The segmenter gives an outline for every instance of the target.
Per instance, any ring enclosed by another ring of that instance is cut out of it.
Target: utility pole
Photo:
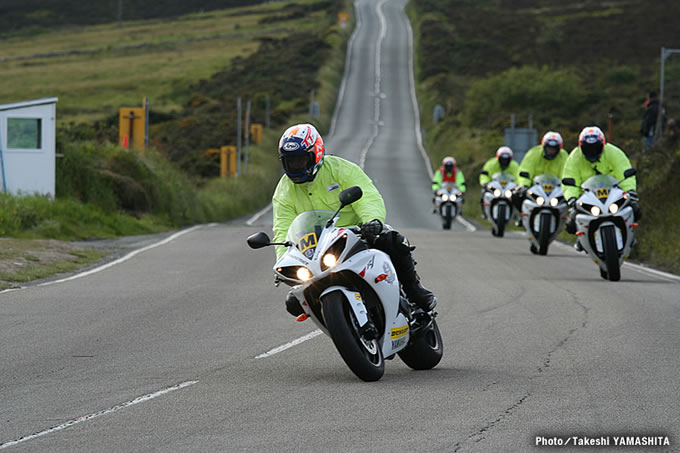
[[[242,101],[240,95],[237,98],[237,177],[241,176],[241,140],[242,126],[241,122],[242,118]]]
[[[248,169],[249,145],[250,131],[250,122],[251,102],[249,99],[246,103],[245,129],[245,151],[244,170],[244,174],[247,173]]]
[[[122,16],[123,12],[123,0],[118,0],[118,5],[117,18],[118,26],[121,27]]]
[[[680,53],[680,49],[667,49],[663,47],[661,49],[660,74],[660,82],[659,105],[656,124],[654,136],[654,143],[656,143],[661,137],[663,127],[662,123],[663,113],[664,91],[665,65],[665,61],[671,54],[676,53]]]

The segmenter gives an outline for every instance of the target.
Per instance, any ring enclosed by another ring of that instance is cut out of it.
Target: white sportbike
[[[523,223],[532,246],[532,252],[541,255],[546,255],[550,244],[559,234],[563,228],[568,207],[561,190],[561,180],[554,175],[545,174],[534,177],[532,186],[528,189],[526,197],[522,203],[521,212]]]
[[[634,229],[637,225],[634,221],[634,212],[627,193],[619,187],[620,181],[610,175],[596,175],[587,179],[581,186],[583,193],[576,201],[576,234],[579,244],[600,268],[601,277],[613,281],[620,281],[620,268],[624,261],[629,257],[631,248],[634,242]],[[636,174],[636,170],[631,168],[623,173],[626,179]],[[566,185],[575,185],[574,179],[566,178],[561,181]]]
[[[498,237],[503,237],[506,225],[511,219],[514,213],[513,206],[511,202],[513,191],[516,186],[512,174],[505,172],[500,172],[493,175],[490,182],[483,187],[483,211],[485,216],[492,224],[492,235]]]
[[[434,202],[436,211],[441,216],[442,222],[443,229],[450,229],[453,221],[461,211],[463,200],[463,195],[455,183],[446,182],[441,185],[440,190],[437,190]]]
[[[361,189],[355,186],[340,192],[341,207],[335,213],[327,210],[313,210],[298,215],[291,224],[284,243],[272,243],[264,231],[250,236],[247,242],[252,249],[273,245],[285,245],[289,250],[275,263],[274,270],[277,280],[290,286],[303,311],[298,320],[309,318],[326,334],[330,336],[342,358],[355,375],[365,381],[377,381],[384,373],[384,360],[393,358],[396,353],[410,367],[417,370],[430,369],[438,365],[443,353],[443,344],[435,318],[436,312],[426,312],[410,303],[404,294],[389,256],[380,250],[369,248],[358,227],[337,227],[340,209],[358,200],[362,195]]]

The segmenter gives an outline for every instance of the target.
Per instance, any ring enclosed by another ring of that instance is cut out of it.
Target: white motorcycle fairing
[[[568,207],[561,188],[561,180],[556,176],[545,174],[534,177],[532,185],[527,192],[527,196],[522,203],[521,215],[523,219],[523,225],[537,253],[541,255],[547,254],[549,245],[562,231]]]
[[[499,237],[503,237],[506,224],[510,221],[514,214],[513,206],[511,200],[513,191],[516,186],[513,175],[506,172],[500,172],[493,175],[491,181],[487,185],[483,187],[483,208],[487,219],[492,222],[492,235]]]

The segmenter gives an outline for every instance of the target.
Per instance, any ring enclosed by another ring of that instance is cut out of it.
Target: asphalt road
[[[405,0],[358,1],[359,22],[352,44],[343,97],[327,148],[363,164],[385,196],[389,222],[406,233],[418,247],[415,253],[424,282],[440,297],[438,320],[445,346],[445,357],[435,370],[414,372],[397,359],[387,362],[385,376],[376,383],[362,383],[344,365],[329,338],[317,334],[311,322],[297,323],[284,311],[285,288],[272,286],[273,250],[251,251],[244,242],[248,235],[271,225],[269,212],[249,224],[206,225],[166,237],[164,243],[125,256],[105,269],[59,282],[0,294],[0,449],[19,452],[204,451],[360,451],[517,452],[534,450],[535,436],[667,435],[672,445],[654,449],[628,448],[624,451],[680,451],[679,362],[680,279],[629,266],[623,268],[621,282],[602,281],[595,263],[565,246],[553,246],[546,258],[529,254],[527,239],[515,233],[499,240],[486,231],[442,231],[437,218],[429,214],[429,176],[419,149],[409,82],[409,33],[402,9]]]

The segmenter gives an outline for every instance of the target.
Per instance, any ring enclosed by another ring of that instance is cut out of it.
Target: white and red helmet
[[[513,152],[510,147],[505,146],[501,146],[496,152],[496,157],[501,167],[504,171],[509,165],[513,158]]]
[[[604,134],[598,126],[588,126],[581,131],[578,143],[583,155],[588,161],[593,162],[598,161],[604,149],[606,143],[606,139]]]
[[[284,171],[289,178],[295,183],[301,183],[312,181],[322,164],[325,152],[325,148],[322,137],[318,132],[315,127],[310,124],[300,124],[290,127],[284,132],[279,142],[278,150]]]
[[[550,131],[543,136],[541,143],[543,150],[545,159],[551,160],[555,158],[563,147],[563,140],[560,134],[556,132]]]
[[[455,168],[456,164],[456,162],[455,158],[451,156],[446,156],[442,161],[442,165],[447,172],[451,171]]]

